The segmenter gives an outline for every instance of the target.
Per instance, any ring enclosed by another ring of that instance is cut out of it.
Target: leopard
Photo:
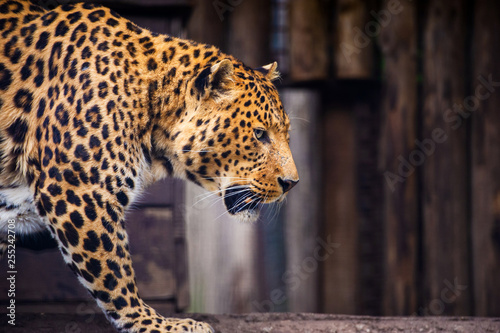
[[[17,235],[29,235],[45,229],[53,236],[65,262],[92,296],[116,330],[122,332],[214,332],[209,324],[191,319],[163,317],[140,298],[132,263],[125,223],[126,212],[150,184],[167,177],[181,178],[196,184],[220,197],[228,214],[242,221],[256,223],[261,205],[283,201],[300,179],[290,148],[290,120],[284,108],[274,81],[280,76],[276,62],[257,68],[250,68],[241,61],[214,46],[150,31],[137,25],[110,9],[93,3],[67,3],[48,10],[31,1],[0,0],[0,252],[4,254],[10,243],[7,236],[9,225],[14,222]]]

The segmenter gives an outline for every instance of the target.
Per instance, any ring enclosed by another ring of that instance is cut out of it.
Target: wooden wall
[[[153,298],[176,299],[177,307],[184,308],[190,302],[192,310],[203,312],[294,311],[382,315],[463,315],[500,316],[500,291],[496,286],[500,271],[500,123],[500,42],[499,3],[493,0],[427,1],[389,0],[278,0],[210,1],[152,0],[135,2],[110,0],[105,2],[149,29],[216,45],[256,68],[279,58],[283,78],[276,83],[292,119],[292,148],[301,177],[300,184],[290,193],[288,202],[278,214],[276,208],[269,208],[256,225],[243,225],[227,218],[222,203],[211,199],[193,185],[187,185],[185,209],[181,215],[178,210],[159,211],[153,206],[135,219],[186,221],[186,228],[177,223],[174,244],[164,246],[180,258],[177,279],[185,282],[173,289],[172,277],[159,272],[143,277],[154,289],[158,280],[168,285]],[[188,235],[189,288],[186,283],[185,246],[182,235],[185,230]],[[138,271],[153,267],[137,260]],[[157,255],[159,250],[152,247],[144,255]],[[160,230],[152,224],[151,231],[159,234]],[[169,265],[178,265],[168,256]]]
[[[215,27],[191,34],[213,40],[226,51],[232,51],[253,66],[259,58],[252,45],[260,45],[263,60],[269,55],[282,60],[283,79],[278,83],[286,107],[294,113],[300,107],[301,118],[313,121],[294,134],[300,139],[291,145],[298,161],[319,156],[318,168],[311,159],[299,173],[304,175],[299,186],[290,193],[290,203],[272,223],[279,223],[280,227],[258,227],[255,254],[259,311],[320,311],[334,313],[389,315],[500,315],[499,294],[494,284],[500,272],[499,184],[500,118],[496,115],[500,100],[496,81],[500,81],[499,48],[500,26],[495,17],[500,11],[496,1],[316,0],[281,0],[237,5],[227,10],[223,20],[211,20],[214,14],[209,5],[201,1],[194,8],[196,19]],[[285,274],[298,267],[312,254],[318,237],[331,239],[338,247],[297,287]],[[248,28],[247,22],[254,20],[256,11],[265,16],[273,9],[271,32],[259,25]],[[273,290],[286,290],[286,302],[279,305],[265,302]],[[269,32],[271,36],[271,49],[262,46]],[[253,43],[243,44],[238,36],[245,36]],[[307,139],[311,132],[315,140]]]

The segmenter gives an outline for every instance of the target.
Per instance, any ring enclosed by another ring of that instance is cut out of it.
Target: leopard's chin
[[[234,217],[243,222],[255,222],[259,215],[259,204],[261,203],[261,199],[257,196],[248,187],[236,186],[227,188],[224,195],[224,203],[229,214]]]
[[[231,214],[229,215],[241,222],[246,223],[252,223],[256,222],[259,216],[260,210],[258,209],[255,209],[251,210],[246,210],[235,214]]]

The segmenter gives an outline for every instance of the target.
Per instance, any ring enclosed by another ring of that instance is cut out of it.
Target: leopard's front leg
[[[209,325],[189,319],[165,318],[150,307],[139,297],[129,250],[127,233],[124,227],[124,211],[131,191],[112,184],[104,179],[92,185],[83,184],[73,169],[60,170],[64,177],[48,177],[40,183],[36,199],[39,212],[47,217],[50,224],[49,228],[58,242],[65,261],[76,274],[81,283],[88,289],[108,318],[120,332],[190,332],[203,333],[214,332]],[[53,169],[52,174],[58,174]]]

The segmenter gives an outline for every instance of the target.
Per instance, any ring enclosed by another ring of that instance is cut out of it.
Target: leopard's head
[[[260,204],[283,200],[289,190],[297,184],[299,178],[289,145],[289,134],[290,122],[281,102],[276,88],[271,81],[279,76],[275,63],[253,70],[234,60],[225,59],[217,63],[206,67],[188,86],[186,105],[189,110],[183,129],[184,136],[178,141],[176,150],[180,152],[179,157],[184,164],[186,177],[210,191],[217,191],[222,197],[229,214],[247,221],[256,221]]]

